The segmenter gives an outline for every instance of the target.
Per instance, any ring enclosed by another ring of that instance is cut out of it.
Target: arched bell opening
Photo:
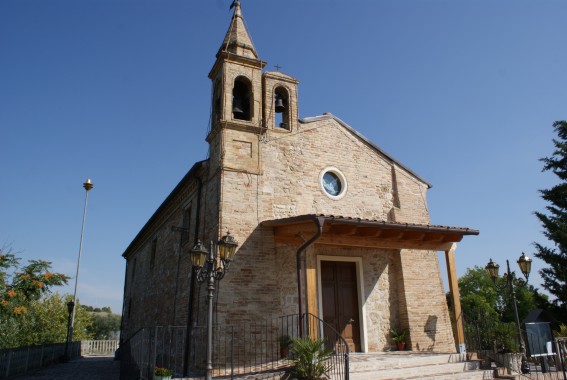
[[[290,129],[290,115],[289,98],[289,94],[287,90],[283,87],[277,87],[274,92],[274,126],[277,128]]]
[[[251,83],[247,78],[243,77],[237,77],[235,80],[233,89],[232,110],[234,119],[251,121],[252,116],[252,108],[253,95],[251,89]]]

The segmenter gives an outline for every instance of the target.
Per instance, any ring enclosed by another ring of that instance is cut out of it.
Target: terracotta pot
[[[404,351],[406,347],[406,342],[396,342],[397,348],[400,351]]]
[[[289,348],[287,347],[280,347],[280,358],[283,359],[288,357],[289,353]]]

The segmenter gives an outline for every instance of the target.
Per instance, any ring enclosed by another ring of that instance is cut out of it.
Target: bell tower
[[[213,88],[211,124],[211,129],[207,137],[210,147],[211,166],[219,165],[221,169],[231,169],[256,173],[259,169],[258,136],[262,131],[263,127],[262,108],[262,70],[266,63],[259,58],[246,27],[242,14],[240,2],[237,0],[233,3],[234,11],[229,28],[217,54],[215,63],[209,74]]]

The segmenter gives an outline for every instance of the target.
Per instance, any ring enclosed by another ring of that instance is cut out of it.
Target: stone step
[[[424,376],[406,377],[398,379],[390,379],[393,380],[443,380],[485,380],[494,379],[493,372],[492,370],[476,370],[472,371],[462,372],[457,373],[445,374],[437,374],[429,376]]]
[[[415,366],[439,364],[454,363],[462,363],[466,361],[466,356],[459,354],[439,354],[410,352],[396,352],[392,353],[350,354],[350,364],[351,372],[355,372],[371,370],[377,370],[395,368],[415,367]]]
[[[413,379],[465,380],[484,379],[493,379],[492,371],[480,371],[480,361],[467,362],[465,354],[439,354],[408,352],[396,352],[394,353],[356,354],[351,355],[350,366],[350,380],[357,380]]]

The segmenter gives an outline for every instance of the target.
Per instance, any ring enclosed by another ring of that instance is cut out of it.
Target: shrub
[[[313,340],[309,338],[293,339],[292,353],[294,369],[294,373],[299,380],[323,380],[328,379],[329,372],[332,368],[332,364],[328,363],[329,360],[332,356],[332,350],[324,348],[324,341],[320,339]]]

